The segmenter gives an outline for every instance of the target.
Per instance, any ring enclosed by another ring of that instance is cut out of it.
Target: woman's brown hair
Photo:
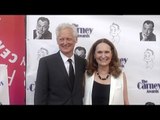
[[[120,75],[121,71],[120,66],[120,62],[119,60],[117,51],[113,43],[107,39],[105,38],[103,38],[98,40],[94,43],[93,44],[89,52],[87,60],[88,60],[87,63],[87,71],[88,75],[92,75],[96,70],[97,72],[98,66],[98,64],[95,59],[94,56],[97,45],[101,43],[105,43],[109,45],[111,47],[112,57],[111,61],[109,65],[109,73],[111,74],[116,78]]]

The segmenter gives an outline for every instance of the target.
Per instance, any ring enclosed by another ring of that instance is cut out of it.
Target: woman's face
[[[98,66],[108,66],[111,61],[112,57],[112,53],[111,48],[108,44],[104,43],[99,43],[101,44],[98,44],[95,51],[95,55],[94,56],[98,64]]]

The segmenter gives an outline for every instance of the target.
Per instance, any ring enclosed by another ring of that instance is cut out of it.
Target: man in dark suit
[[[140,32],[140,41],[156,41],[156,36],[153,32],[154,28],[154,24],[153,21],[147,20],[145,21],[144,21],[142,29],[142,32]]]
[[[39,19],[38,17],[36,29],[34,30],[33,31],[33,39],[52,39],[52,34],[49,30],[49,25],[50,23],[48,18],[44,17],[40,17]]]
[[[84,75],[86,64],[86,60],[78,56],[73,54],[74,47],[77,42],[77,32],[76,28],[72,25],[67,23],[63,23],[58,26],[56,30],[57,42],[59,47],[59,51],[56,53],[46,57],[41,58],[39,62],[39,65],[37,75],[35,91],[34,102],[35,105],[82,105],[83,91],[83,83]],[[75,77],[73,87],[69,78],[69,65],[68,59],[72,59],[73,68],[74,68]]]

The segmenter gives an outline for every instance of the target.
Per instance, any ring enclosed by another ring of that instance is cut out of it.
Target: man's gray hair
[[[67,23],[63,23],[59,25],[58,26],[56,29],[56,36],[58,37],[61,30],[68,28],[72,30],[73,32],[73,36],[76,37],[77,37],[78,33],[77,32],[77,28],[72,24]]]

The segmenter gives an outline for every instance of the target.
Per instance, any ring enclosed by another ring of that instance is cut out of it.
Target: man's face
[[[44,34],[47,29],[48,31],[49,26],[47,21],[43,21],[39,20],[37,24],[37,30],[39,34]]]
[[[73,54],[73,50],[75,45],[77,41],[77,39],[78,38],[74,37],[73,32],[71,29],[67,28],[66,28],[62,30],[61,30],[58,36],[57,41],[57,42],[59,46],[59,50],[60,48],[61,52],[67,56],[69,56]]]
[[[111,27],[110,25],[110,34],[114,37],[116,37],[118,35],[119,31],[118,27],[116,25],[112,25]]]
[[[146,37],[147,37],[153,32],[153,28],[152,24],[147,24],[146,22],[143,26],[142,30],[142,34]]]
[[[145,51],[144,56],[144,60],[147,62],[151,61],[153,57],[151,51]]]

